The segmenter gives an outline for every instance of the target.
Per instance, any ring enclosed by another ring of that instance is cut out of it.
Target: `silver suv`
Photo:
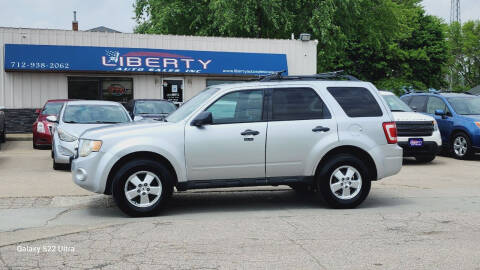
[[[315,192],[330,206],[336,208],[353,208],[363,202],[369,193],[372,181],[396,174],[402,167],[402,150],[397,144],[396,126],[392,114],[372,83],[353,80],[338,80],[337,76],[324,74],[305,77],[290,77],[272,76],[256,82],[222,85],[207,88],[191,99],[161,122],[137,122],[87,130],[80,137],[78,151],[72,163],[73,182],[86,189],[97,193],[112,194],[119,208],[130,216],[146,216],[156,214],[172,194],[174,187],[179,191],[208,188],[275,185],[290,185],[294,190]]]

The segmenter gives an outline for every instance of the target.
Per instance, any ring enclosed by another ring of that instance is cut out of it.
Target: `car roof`
[[[74,101],[71,99],[50,99],[52,100],[47,100],[46,103],[58,103],[63,102],[61,103],[69,101]]]
[[[382,90],[377,91],[382,95],[395,95],[393,92]]]
[[[336,80],[303,80],[299,79],[297,80],[283,80],[261,81],[254,81],[234,83],[230,83],[214,85],[207,87],[210,88],[219,88],[222,90],[229,90],[233,88],[241,88],[264,87],[282,87],[292,85],[307,85],[324,86],[339,87],[343,86],[348,87],[362,86],[365,87],[368,85],[372,85],[371,83],[363,81],[358,81]]]
[[[120,103],[112,101],[93,100],[77,100],[75,101],[68,101],[67,104],[70,105],[111,105],[122,106]]]

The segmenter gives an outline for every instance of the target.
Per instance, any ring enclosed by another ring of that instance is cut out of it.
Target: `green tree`
[[[454,23],[449,26],[448,33],[448,41],[450,53],[449,66],[449,82],[453,90],[460,91],[467,90],[480,84],[480,21],[469,21],[464,24]]]
[[[448,57],[443,25],[441,21],[435,17],[425,15],[419,0],[249,0],[136,0],[135,9],[137,23],[136,32],[145,33],[237,37],[280,38],[288,39],[292,33],[298,34],[304,32],[311,33],[313,38],[319,40],[317,62],[319,72],[342,69],[362,79],[375,82],[384,87],[393,87],[412,86],[417,88],[440,87],[444,85],[445,64]]]

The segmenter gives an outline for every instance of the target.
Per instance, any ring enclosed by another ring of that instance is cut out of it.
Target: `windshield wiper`
[[[404,110],[400,110],[396,109],[398,110],[390,110],[393,112],[406,112]]]
[[[71,120],[73,121],[63,121],[66,123],[77,123],[79,122],[75,121]]]
[[[113,121],[96,121],[91,123],[106,124],[114,124],[121,123],[123,122]]]

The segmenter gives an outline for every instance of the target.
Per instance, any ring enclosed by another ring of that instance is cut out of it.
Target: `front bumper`
[[[72,178],[75,183],[81,187],[87,190],[97,193],[104,193],[110,167],[108,163],[111,159],[111,155],[107,153],[103,152],[93,152],[86,157],[79,157],[72,160],[71,166]]]
[[[71,160],[73,157],[75,153],[75,149],[77,146],[78,141],[70,142],[60,141],[62,140],[56,139],[53,144],[54,152],[54,159],[56,163],[66,164],[70,164]]]
[[[440,146],[435,142],[426,142],[424,141],[422,146],[416,147],[412,146],[407,142],[398,142],[398,145],[403,148],[403,156],[406,157],[413,157],[432,156],[436,156],[441,150],[441,146]]]

